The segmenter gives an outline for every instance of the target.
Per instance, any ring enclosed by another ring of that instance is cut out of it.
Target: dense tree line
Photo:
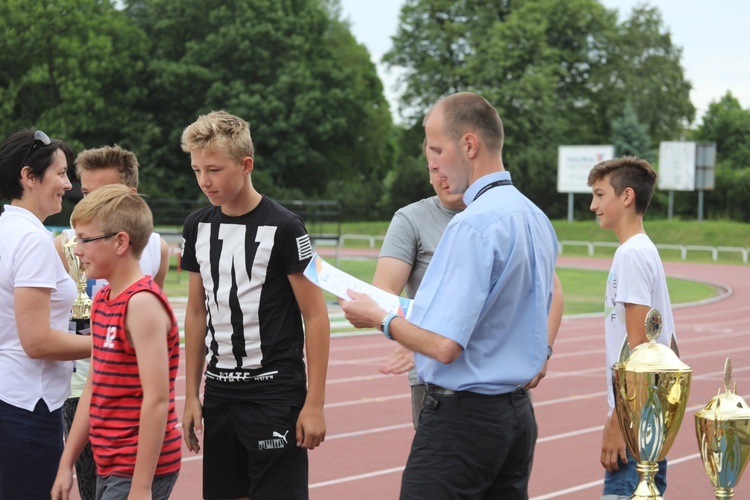
[[[399,125],[394,125],[376,70],[365,47],[354,39],[337,0],[25,0],[0,0],[0,136],[24,127],[39,127],[79,149],[117,143],[136,152],[142,164],[142,191],[154,198],[201,199],[179,139],[183,128],[202,113],[221,108],[249,120],[256,143],[256,170],[252,177],[259,190],[281,199],[333,199],[341,202],[347,219],[388,219],[395,209],[430,193],[422,151],[422,115],[439,97],[460,90],[478,91],[496,105],[506,125],[507,137],[504,159],[517,184],[556,219],[565,215],[566,197],[555,192],[557,145],[615,143],[620,154],[633,153],[654,160],[660,140],[716,140],[721,161],[716,184],[739,190],[748,175],[750,119],[731,94],[711,106],[698,131],[687,130],[695,115],[681,61],[681,48],[674,46],[657,8],[639,5],[623,21],[596,0],[405,0],[393,44],[384,61],[404,69]],[[720,215],[748,219],[715,195],[706,206]],[[585,218],[589,201],[579,195],[577,210]]]
[[[556,193],[557,146],[561,144],[611,144],[614,123],[622,117],[627,106],[648,131],[650,141],[655,144],[664,139],[674,140],[694,118],[694,108],[689,99],[690,84],[685,79],[681,61],[681,49],[673,45],[657,9],[645,6],[638,7],[622,22],[618,24],[616,12],[606,9],[597,0],[406,0],[392,49],[386,55],[386,63],[404,68],[402,108],[415,123],[430,105],[442,95],[458,91],[474,91],[483,95],[498,108],[506,129],[504,160],[517,185],[553,217],[564,217],[567,197]],[[579,212],[587,209],[588,201],[579,195]]]
[[[706,193],[705,200],[706,215],[710,218],[718,218],[750,222],[750,109],[743,109],[738,100],[728,91],[722,98],[710,104],[700,126],[692,134],[691,139],[697,141],[715,142],[717,151],[717,163],[715,181],[715,189]],[[691,214],[695,213],[693,199],[683,200],[681,212]]]
[[[383,193],[382,181],[393,164],[394,145],[390,141],[392,121],[380,80],[365,48],[354,39],[346,24],[340,20],[336,1],[308,0],[199,0],[127,0],[117,6],[106,0],[1,0],[0,9],[0,133],[5,137],[18,128],[35,126],[72,143],[76,149],[117,143],[136,152],[142,165],[142,191],[154,197],[199,199],[200,193],[178,142],[183,128],[202,113],[221,108],[249,120],[256,145],[256,170],[253,180],[261,190],[279,198],[335,198],[347,203],[351,217],[367,217],[377,205]]]

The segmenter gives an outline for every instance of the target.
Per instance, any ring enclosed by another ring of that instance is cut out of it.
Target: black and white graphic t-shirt
[[[185,221],[183,233],[181,269],[200,273],[206,296],[207,321],[206,344],[207,350],[206,393],[216,398],[251,401],[267,401],[296,404],[305,396],[306,380],[303,353],[304,338],[301,314],[287,275],[304,271],[313,253],[308,234],[300,217],[264,196],[258,206],[247,214],[235,217],[224,215],[219,207],[211,206],[192,213]]]

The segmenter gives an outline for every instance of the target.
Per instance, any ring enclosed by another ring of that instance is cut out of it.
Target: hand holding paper
[[[346,291],[352,299],[348,300],[339,299],[339,302],[345,314],[346,319],[357,328],[379,328],[383,317],[389,312],[382,308],[379,304],[368,295],[364,293],[360,293],[350,289]]]
[[[411,310],[412,300],[386,292],[352,276],[327,263],[315,253],[303,274],[309,280],[323,289],[333,294],[342,300],[347,301],[355,298],[351,291],[358,293],[363,293],[370,297],[382,310],[408,318]],[[378,317],[378,326],[380,321]]]

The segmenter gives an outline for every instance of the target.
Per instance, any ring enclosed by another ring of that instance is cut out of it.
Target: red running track
[[[328,380],[326,411],[328,435],[322,446],[310,453],[310,498],[314,500],[333,499],[394,499],[398,497],[400,479],[413,435],[411,423],[408,382],[405,376],[382,376],[376,370],[394,346],[379,334],[332,339]],[[599,461],[601,431],[607,413],[602,317],[564,318],[546,379],[532,392],[539,430],[530,488],[531,499],[599,499],[603,472]],[[693,368],[692,386],[684,421],[669,455],[668,499],[713,498],[712,489],[699,457],[694,427],[694,413],[712,398],[721,386],[725,358],[731,356],[739,394],[750,401],[750,325],[747,314],[750,297],[750,266],[670,263],[664,265],[669,276],[709,281],[729,290],[722,299],[674,309],[682,359]],[[184,450],[183,468],[173,494],[176,499],[201,499],[201,457]],[[559,257],[558,266],[608,270],[610,260],[602,259]],[[735,498],[750,498],[750,479],[746,478],[735,490]],[[178,410],[182,410],[184,390],[184,369],[181,365],[178,387]]]

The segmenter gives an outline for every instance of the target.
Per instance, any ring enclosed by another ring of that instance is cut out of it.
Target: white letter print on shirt
[[[222,369],[255,369],[261,367],[262,357],[258,315],[261,288],[264,284],[274,242],[276,227],[268,226],[258,226],[255,241],[257,245],[250,275],[247,270],[245,257],[248,252],[246,248],[246,226],[239,224],[219,224],[218,238],[222,242],[218,268],[218,288],[213,282],[209,264],[211,224],[199,223],[195,251],[202,267],[207,266],[208,272],[201,272],[204,287],[207,299],[208,317],[214,332],[213,338],[207,334],[206,343],[209,348],[212,341],[216,341],[218,361],[216,367]],[[242,317],[243,332],[234,332],[231,321],[230,300],[239,306]],[[232,339],[233,333],[243,336],[245,352],[240,361],[236,360]],[[233,282],[237,284],[237,290],[232,290]]]

